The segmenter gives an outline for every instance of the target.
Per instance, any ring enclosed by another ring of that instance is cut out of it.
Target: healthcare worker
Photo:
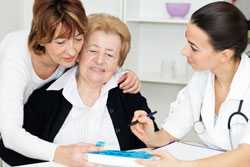
[[[158,147],[184,137],[193,127],[199,137],[207,146],[227,150],[226,152],[216,156],[192,161],[184,161],[178,160],[168,154],[155,153],[160,156],[160,160],[150,161],[139,161],[142,165],[150,167],[160,166],[183,167],[201,167],[205,166],[214,167],[241,167],[250,166],[250,123],[247,122],[250,117],[250,59],[247,55],[243,53],[247,45],[247,34],[249,27],[249,23],[239,9],[227,2],[219,1],[207,5],[201,8],[191,15],[191,19],[187,26],[185,34],[187,41],[187,45],[182,51],[188,62],[196,72],[194,74],[190,82],[179,93],[176,101],[172,103],[169,115],[160,131],[154,133],[152,121],[147,117],[145,112],[141,111],[135,113],[133,120],[139,120],[140,123],[131,127],[132,131],[136,135],[149,147]]]

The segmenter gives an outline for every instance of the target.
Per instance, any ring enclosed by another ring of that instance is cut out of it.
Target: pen
[[[148,112],[147,117],[152,118],[152,116],[156,114],[158,112],[156,111],[150,113],[149,114]],[[129,126],[132,126],[140,122],[137,120],[132,122],[131,123]]]
[[[151,150],[155,150],[161,148],[161,147],[165,147],[166,146],[174,143],[178,141],[179,140],[174,140],[170,142],[161,146],[159,146],[151,148]]]

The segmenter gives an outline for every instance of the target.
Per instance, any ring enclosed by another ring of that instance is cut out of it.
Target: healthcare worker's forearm
[[[159,147],[167,144],[173,142],[171,141],[175,141],[175,138],[168,133],[168,132],[163,129],[158,130],[160,131],[155,132],[153,136],[151,138],[149,143],[148,144],[149,147]]]
[[[181,165],[181,167],[249,167],[250,165],[250,145],[246,144],[242,144],[244,145],[240,145],[239,148],[235,149],[236,150],[231,151],[218,155],[203,159],[192,161],[183,161]]]

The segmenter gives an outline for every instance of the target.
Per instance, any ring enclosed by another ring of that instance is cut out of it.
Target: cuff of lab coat
[[[51,148],[50,155],[49,156],[49,160],[50,162],[54,161],[55,155],[55,153],[56,149],[60,146],[56,144],[53,144]]]
[[[176,123],[172,124],[171,125],[170,121],[166,121],[164,125],[162,126],[165,131],[166,131],[171,135],[177,139],[181,139],[182,138],[186,135],[186,131],[181,128],[177,126],[176,127]]]

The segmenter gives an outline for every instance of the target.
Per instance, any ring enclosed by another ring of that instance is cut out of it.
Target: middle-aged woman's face
[[[63,32],[62,27],[60,23],[56,29],[54,37],[52,41],[51,42],[44,45],[45,47],[45,54],[48,58],[49,59],[51,64],[58,65],[58,64],[63,66],[67,68],[72,66],[74,65],[81,50],[83,45],[84,40],[84,36],[77,31],[75,31],[73,35],[70,36],[70,38],[62,37],[61,38],[60,34],[62,30]]]
[[[195,70],[209,70],[214,69],[220,65],[220,52],[216,51],[215,50],[211,44],[209,37],[205,31],[204,31],[194,24],[190,23],[188,23],[185,34],[185,36],[187,40],[187,44],[182,50],[182,54],[186,57],[187,61],[192,67]]]
[[[94,31],[88,38],[85,44],[82,52],[80,56],[79,71],[79,77],[83,77],[86,80],[91,83],[103,85],[104,84],[111,79],[112,75],[116,72],[119,67],[118,62],[119,62],[121,46],[121,40],[119,36],[119,35],[112,33],[107,33],[103,31]]]

